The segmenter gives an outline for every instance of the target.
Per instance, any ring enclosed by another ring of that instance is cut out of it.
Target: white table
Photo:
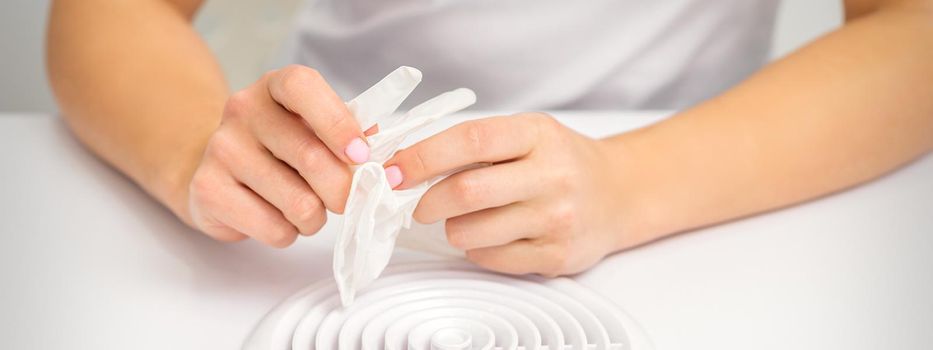
[[[331,277],[332,223],[322,233],[285,250],[274,250],[252,242],[223,245],[187,228],[124,177],[94,157],[77,142],[58,118],[50,116],[0,115],[0,284],[0,349],[236,349],[258,319],[285,296],[314,281]],[[897,172],[865,186],[807,204],[675,237],[612,257],[575,279],[613,299],[640,321],[659,349],[928,349],[933,340],[933,157],[929,156]],[[657,121],[662,113],[562,113],[564,123],[596,137]],[[463,116],[437,124],[436,130],[462,120]]]

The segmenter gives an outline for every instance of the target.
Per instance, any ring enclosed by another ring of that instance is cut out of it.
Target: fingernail
[[[354,138],[351,142],[345,149],[345,153],[350,160],[355,163],[358,164],[364,163],[369,160],[370,153],[370,149],[368,145],[360,138]]]
[[[385,169],[386,176],[391,188],[393,189],[402,183],[403,177],[400,168],[394,165]]]

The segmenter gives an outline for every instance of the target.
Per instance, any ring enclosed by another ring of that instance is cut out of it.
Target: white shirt
[[[778,0],[660,0],[656,1],[614,0],[312,0],[301,12],[291,46],[294,61],[318,69],[342,97],[354,96],[400,65],[414,66],[424,71],[424,81],[409,100],[419,101],[457,87],[469,87],[478,93],[477,108],[504,110],[591,109],[681,109],[713,96],[742,80],[766,63]]]

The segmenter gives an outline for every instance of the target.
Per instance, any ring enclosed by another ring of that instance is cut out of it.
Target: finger
[[[293,243],[297,237],[298,231],[292,224],[285,219],[281,212],[263,199],[244,186],[239,184],[224,186],[221,191],[217,191],[211,214],[219,222],[237,231],[245,234],[263,243],[273,247],[282,248],[286,247]]]
[[[364,132],[365,136],[371,136],[379,132],[379,126],[378,124],[374,124],[374,125],[365,131]]]
[[[236,158],[239,163],[230,167],[235,178],[278,209],[290,223],[294,225],[302,235],[310,235],[317,232],[326,221],[326,211],[324,205],[309,185],[299,175],[296,171],[263,149],[251,148],[245,150]]]
[[[506,245],[474,249],[466,251],[467,259],[482,267],[493,271],[510,274],[523,274],[536,273],[546,275],[556,275],[560,269],[560,265],[563,260],[556,246],[544,244],[536,240],[519,240]]]
[[[352,180],[352,174],[348,166],[336,157],[317,137],[305,124],[302,120],[269,101],[270,106],[265,109],[270,114],[265,118],[250,118],[255,121],[251,127],[255,136],[262,145],[277,158],[285,162],[299,174],[311,189],[323,202],[327,209],[342,214]],[[244,163],[241,168],[253,168],[248,163]]]
[[[520,202],[500,207],[486,209],[448,219],[445,224],[446,236],[450,245],[458,249],[467,250],[504,245],[521,239],[536,238],[547,232],[546,221],[535,219],[539,216],[537,211],[530,207],[524,202]]]
[[[537,135],[536,125],[531,118],[521,116],[491,117],[490,118],[466,122],[455,126],[396,153],[386,164],[390,168],[395,165],[401,176],[400,184],[395,188],[404,189],[450,171],[475,163],[488,162],[500,162],[522,157],[530,152],[536,143]]]
[[[366,162],[369,158],[369,147],[366,143],[364,135],[357,122],[341,99],[318,72],[308,67],[297,65],[291,65],[280,70],[270,76],[268,84],[269,92],[273,99],[288,110],[301,116],[313,130],[318,137],[340,160],[350,164]]]
[[[530,168],[530,164],[519,161],[499,164],[461,172],[453,175],[441,181],[430,188],[421,199],[414,213],[414,218],[421,223],[431,223],[441,220],[488,208],[498,207],[532,198],[540,189],[540,173]]]
[[[218,223],[210,222],[212,223],[201,224],[201,230],[207,235],[219,241],[226,242],[230,242],[241,241],[250,237],[225,225]]]
[[[206,158],[194,175],[189,186],[190,213],[194,226],[209,236],[217,240],[227,242],[238,241],[249,237],[248,236],[218,221],[210,212],[215,203],[218,202],[218,194],[224,192],[225,187],[237,185],[236,181],[226,172],[220,163],[215,162],[216,158]]]

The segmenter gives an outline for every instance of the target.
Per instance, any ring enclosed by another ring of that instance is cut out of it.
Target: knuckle
[[[562,203],[555,206],[554,207],[547,216],[547,222],[552,231],[563,233],[571,229],[575,224],[578,217],[578,213],[572,205]]]
[[[283,225],[276,225],[267,231],[266,240],[269,245],[275,248],[285,248],[292,244],[298,236],[294,228],[289,225],[281,224]]]
[[[297,237],[297,229],[288,222],[280,211],[276,210],[263,210],[244,217],[239,217],[238,220],[249,225],[246,226],[252,227],[253,232],[245,232],[249,235],[269,246],[277,248],[284,248],[290,245]]]
[[[327,221],[327,217],[325,211],[318,211],[318,217],[310,220],[312,220],[307,227],[302,228],[304,234],[308,235],[312,235],[316,233],[321,230]]]
[[[464,225],[458,220],[452,219],[448,219],[445,224],[446,236],[449,244],[454,247],[460,249],[465,249],[467,244],[464,229]]]
[[[485,253],[483,249],[473,249],[465,251],[465,256],[467,260],[485,268],[491,268],[494,266],[490,266],[489,261],[488,254]]]
[[[466,173],[464,173],[456,177],[453,182],[453,191],[457,202],[464,207],[468,207],[482,197],[482,191],[481,186],[478,181],[477,181]]]
[[[203,168],[199,168],[195,173],[190,181],[188,186],[189,194],[189,201],[191,204],[192,208],[200,208],[203,206],[209,206],[211,203],[211,197],[215,194],[219,192],[219,182]]]
[[[315,226],[318,221],[320,221],[323,211],[323,206],[318,198],[310,194],[304,194],[300,195],[297,195],[287,210],[290,216],[295,222],[303,227],[308,226]]]
[[[488,139],[489,125],[482,121],[475,121],[464,124],[464,128],[463,133],[467,148],[472,154],[481,155],[488,149],[486,141]]]
[[[237,149],[239,144],[239,140],[236,134],[225,129],[220,129],[211,136],[206,152],[208,156],[215,158],[224,164],[229,164],[237,158]]]
[[[534,125],[539,137],[554,137],[564,126],[552,116],[546,113],[540,112],[534,112],[527,115],[533,125]]]
[[[223,115],[224,119],[243,117],[248,114],[253,104],[251,96],[247,90],[241,90],[228,97],[225,103]]]
[[[321,136],[325,140],[331,140],[342,134],[347,130],[351,129],[353,120],[348,114],[340,113],[334,113],[330,114],[325,114],[324,118],[328,121],[324,127],[319,127],[320,130],[315,130],[315,133]]]
[[[399,150],[391,158],[395,160],[390,160],[387,164],[395,165],[401,168],[407,182],[412,183],[416,183],[420,182],[422,177],[433,174],[426,163],[427,156],[419,145],[415,145],[409,148]]]
[[[322,78],[321,74],[316,70],[309,67],[295,64],[284,67],[280,72],[280,86],[286,94],[291,91],[298,91],[312,83],[321,80]]]
[[[426,156],[422,147],[415,147],[400,151],[399,154],[399,158],[404,165],[403,169],[407,170],[408,174],[405,175],[409,176],[412,174],[429,174],[429,169],[426,162]]]
[[[208,179],[203,170],[199,169],[193,176],[189,184],[189,193],[193,200],[200,202],[204,195],[213,191],[213,182]]]
[[[550,182],[551,188],[562,193],[572,193],[573,188],[573,184],[571,180],[567,176],[560,174],[556,174]]]
[[[546,127],[551,127],[560,125],[558,121],[554,117],[547,113],[541,112],[530,112],[525,115],[534,122]]]
[[[583,178],[582,176],[578,176],[568,171],[563,172],[558,172],[555,181],[556,185],[563,189],[570,191],[576,189],[578,179]],[[574,191],[569,193],[575,193]]]
[[[324,161],[329,152],[318,140],[310,138],[303,138],[295,142],[294,152],[297,152],[297,156],[302,167],[314,168],[315,165]]]

